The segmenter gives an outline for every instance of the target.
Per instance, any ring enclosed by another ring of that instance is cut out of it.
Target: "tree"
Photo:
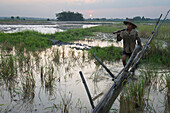
[[[145,20],[145,17],[143,15],[142,20]]]
[[[19,15],[18,17],[17,15],[16,19],[20,19]]]
[[[141,19],[141,17],[139,16],[137,16],[132,19],[136,21],[142,20]]]
[[[14,16],[11,16],[11,19],[14,20]]]
[[[70,12],[71,11],[65,12],[66,11],[59,13],[56,14],[57,20],[62,21],[83,21],[84,19],[82,14],[77,12],[78,13]]]

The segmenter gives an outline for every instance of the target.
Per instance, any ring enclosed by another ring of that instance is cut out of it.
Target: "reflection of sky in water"
[[[56,29],[57,25],[0,25],[0,30],[4,31],[6,33],[10,33],[19,32],[27,30],[31,30],[39,32],[46,34],[48,33],[51,34],[56,32],[60,32],[64,31],[58,28],[57,27]]]
[[[27,30],[31,30],[46,34],[52,34],[56,32],[63,32],[64,30],[63,31],[62,26],[60,29],[60,25],[0,25],[0,31],[4,31],[6,33],[10,33],[19,32]],[[88,28],[97,26],[99,25],[93,25],[89,24],[91,25],[81,25],[82,28]],[[72,27],[72,29],[76,27],[76,25],[72,25],[71,29]],[[64,28],[66,29],[70,27],[70,25],[65,27]]]

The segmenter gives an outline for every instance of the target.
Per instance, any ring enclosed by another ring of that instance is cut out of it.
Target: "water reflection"
[[[10,112],[75,112],[91,112],[91,107],[86,93],[79,74],[79,70],[83,72],[85,78],[92,96],[93,98],[98,97],[94,101],[95,106],[99,102],[103,94],[107,92],[113,82],[108,73],[99,65],[97,65],[94,59],[89,59],[87,51],[78,50],[70,48],[70,45],[63,46],[51,46],[53,47],[45,50],[46,51],[31,53],[24,50],[16,50],[15,48],[10,52],[4,52],[3,55],[6,58],[1,58],[1,67],[2,65],[2,61],[7,62],[3,64],[14,64],[10,66],[17,69],[12,71],[7,71],[13,68],[5,68],[8,69],[6,72],[11,72],[7,75],[13,75],[6,78],[2,76],[0,79],[0,106],[0,110]],[[107,66],[113,73],[115,76],[123,67],[122,62],[104,62]],[[102,41],[98,43],[100,47],[107,46],[114,43],[112,42],[106,42]],[[82,43],[87,44],[91,46],[96,46],[95,43],[88,41],[81,41],[77,43]],[[119,101],[117,100],[113,105],[113,109],[119,109]],[[16,74],[10,74],[14,72]]]
[[[88,28],[97,26],[99,25],[91,25],[93,24],[86,25],[80,24],[82,25],[75,24],[71,25],[71,24],[66,25],[68,24],[58,24],[54,25],[0,25],[0,31],[3,31],[5,33],[10,33],[21,32],[27,30],[35,31],[45,34],[54,34],[56,32],[62,32],[69,29],[82,28]]]

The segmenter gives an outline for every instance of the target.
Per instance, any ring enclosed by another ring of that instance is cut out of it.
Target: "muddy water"
[[[30,58],[29,62],[25,65],[21,67],[23,71],[20,70],[18,66],[18,76],[13,80],[8,81],[5,79],[1,79],[0,84],[0,111],[4,112],[6,111],[10,113],[26,112],[41,113],[56,112],[60,113],[68,110],[68,111],[72,113],[83,112],[81,113],[87,112],[91,112],[91,107],[84,87],[79,74],[79,70],[83,72],[85,78],[93,99],[95,97],[101,93],[106,93],[113,83],[109,75],[102,67],[98,65],[94,59],[89,59],[87,51],[78,50],[69,48],[73,45],[66,45],[64,46],[54,46],[51,48],[41,52],[37,52],[37,55],[29,54]],[[155,101],[150,101],[150,104],[153,105],[155,110],[159,112],[165,109],[162,104],[164,101],[166,91],[161,93],[157,90],[150,93],[151,99],[155,97]],[[96,40],[87,40],[83,41],[78,41],[74,43],[86,44],[90,46],[99,46],[103,47],[113,45],[120,47],[123,45],[120,43]],[[119,62],[104,62],[107,67],[112,71],[116,76],[123,67],[121,61]],[[23,83],[27,83],[25,79],[31,77],[28,75],[32,75],[35,82],[35,87],[27,92],[25,90],[30,87],[24,87]],[[115,109],[119,111],[120,107],[120,101],[119,103],[120,96],[114,103],[111,109]],[[49,74],[53,76],[52,84],[50,87],[46,85],[45,81],[48,82],[48,78]],[[99,102],[103,95],[94,100],[95,106]],[[139,69],[136,73],[137,77],[140,74]],[[16,55],[15,50],[11,54]],[[17,65],[19,65],[18,61]],[[113,112],[113,110],[110,111]]]

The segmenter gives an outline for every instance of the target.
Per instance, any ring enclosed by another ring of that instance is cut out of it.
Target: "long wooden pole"
[[[86,91],[89,99],[90,101],[90,103],[93,109],[95,108],[91,95],[85,80],[83,75],[81,71],[79,73],[81,77],[83,83]]]
[[[104,68],[110,75],[113,79],[114,81],[115,77],[111,72],[102,62],[103,61],[99,61],[101,60],[94,54],[93,55],[94,57]]]

